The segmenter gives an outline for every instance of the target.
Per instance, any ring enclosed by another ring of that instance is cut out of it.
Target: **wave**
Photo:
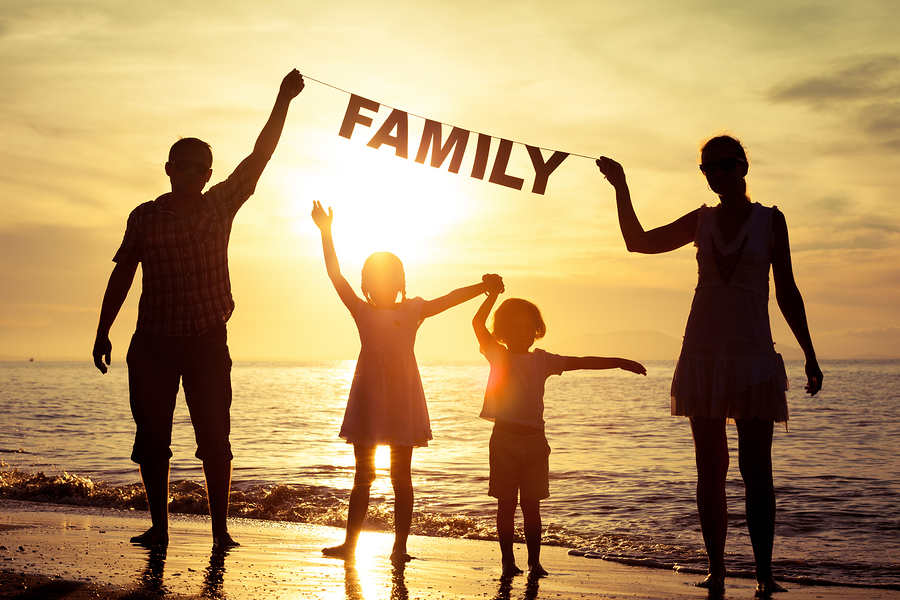
[[[229,516],[269,521],[305,523],[345,528],[349,490],[313,485],[234,482],[230,497]],[[55,474],[31,473],[11,469],[0,471],[0,498],[41,503],[125,510],[148,510],[142,483],[116,485],[63,471]],[[571,548],[569,554],[590,559],[602,559],[631,565],[693,573],[705,573],[705,554],[687,547],[659,543],[653,540],[624,534],[583,535],[551,522],[545,528],[542,544]],[[414,515],[411,533],[424,536],[496,541],[493,515],[450,514],[431,511],[417,511]],[[844,579],[843,574],[858,571],[862,564],[791,564],[777,576],[779,580],[806,585],[829,585],[900,590],[900,584],[869,569],[868,583]],[[208,505],[204,486],[188,478],[170,482],[170,512],[197,515],[208,515]],[[392,531],[392,503],[382,496],[372,496],[366,519],[366,528],[375,531]],[[729,571],[729,577],[753,577],[752,560],[736,560],[736,569]],[[524,532],[518,528],[515,541],[524,542]]]

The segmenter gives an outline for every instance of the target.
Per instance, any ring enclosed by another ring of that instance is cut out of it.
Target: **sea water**
[[[548,441],[551,446],[551,497],[541,503],[545,543],[570,547],[575,554],[667,568],[705,569],[705,557],[696,509],[693,446],[687,420],[669,416],[669,388],[675,361],[650,361],[646,378],[622,371],[577,371],[548,379],[545,398]],[[900,360],[823,361],[825,389],[813,398],[804,394],[803,363],[788,362],[790,431],[776,425],[773,453],[778,511],[774,559],[775,575],[789,580],[900,587]],[[129,459],[134,429],[129,410],[125,364],[117,363],[103,376],[88,362],[0,362],[0,497],[126,509],[146,507],[136,467]],[[353,476],[353,448],[338,437],[355,361],[322,362],[236,362],[233,371],[232,445],[235,454],[231,514],[251,518],[343,525]],[[478,418],[488,372],[487,363],[421,362],[420,366],[435,440],[413,453],[413,472],[416,501],[413,534],[494,540],[495,501],[487,496],[489,423]],[[187,409],[180,395],[174,426],[171,500],[172,512],[206,513],[203,477]],[[736,430],[728,425],[732,464],[728,477],[729,527],[726,560],[730,572],[751,575],[753,568],[736,453]],[[386,447],[377,454],[378,473],[367,528],[390,530],[392,497],[388,473],[389,456]]]

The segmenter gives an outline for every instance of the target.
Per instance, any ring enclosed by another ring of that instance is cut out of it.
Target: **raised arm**
[[[643,375],[647,374],[645,367],[639,363],[628,359],[613,357],[602,357],[588,356],[586,357],[566,357],[566,363],[563,370],[567,371],[589,369],[589,370],[620,369]]]
[[[425,301],[422,307],[421,318],[427,318],[436,315],[462,303],[472,299],[481,294],[493,291],[497,294],[502,293],[504,289],[501,276],[494,274],[485,274],[481,283],[457,289],[441,297],[429,301]]]
[[[803,300],[793,274],[787,224],[783,214],[779,210],[774,211],[772,227],[775,240],[772,252],[772,267],[777,303],[788,324],[805,354],[806,364],[805,369],[808,379],[806,390],[810,395],[815,395],[822,387],[823,375],[818,364],[810,333]]]
[[[494,347],[500,345],[490,333],[486,325],[487,320],[499,294],[499,292],[489,290],[486,297],[473,318],[472,323],[475,334],[482,352],[486,354]]]
[[[666,252],[679,248],[692,242],[695,234],[699,209],[685,215],[672,223],[648,231],[644,230],[634,210],[624,171],[620,164],[608,157],[601,157],[595,163],[615,190],[618,216],[620,227],[627,249],[631,252],[653,254]]]
[[[253,177],[258,180],[276,148],[283,130],[288,109],[291,102],[302,90],[305,85],[302,75],[295,69],[286,75],[281,84],[272,112],[258,137],[252,152],[245,160],[249,167]]]
[[[111,362],[111,356],[112,346],[109,337],[109,332],[125,300],[133,282],[138,262],[116,263],[110,276],[102,303],[99,321],[92,353],[95,366],[104,374],[107,372],[107,367]]]
[[[321,233],[322,244],[327,273],[334,287],[343,303],[354,316],[360,299],[347,281],[341,273],[333,242],[331,229],[333,220],[333,212],[329,206],[327,214],[319,201],[314,201],[311,216]]]

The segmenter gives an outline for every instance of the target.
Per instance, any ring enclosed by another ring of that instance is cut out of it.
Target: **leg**
[[[130,542],[150,546],[164,545],[168,544],[168,494],[169,460],[141,464],[140,470],[151,516],[151,528],[142,534],[132,537]]]
[[[221,548],[240,545],[230,535],[227,530],[227,517],[232,469],[232,461],[212,460],[203,460],[203,467],[207,485],[207,491],[212,525],[213,539],[214,546]]]
[[[514,528],[515,514],[518,503],[517,497],[506,498],[498,499],[497,526],[498,539],[501,547],[502,577],[508,577],[520,574],[524,572],[516,566],[514,557],[513,546],[515,532]]]
[[[411,463],[413,447],[391,446],[391,469],[390,474],[395,497],[394,502],[394,516],[395,540],[391,555],[391,562],[396,566],[403,565],[411,559],[407,551],[407,542],[411,526],[414,499],[414,495],[411,477]]]
[[[202,460],[206,480],[214,547],[227,547],[239,545],[228,533],[227,522],[233,456],[229,439],[230,431],[230,409],[232,401],[231,374],[232,363],[227,346],[227,334],[224,326],[197,337],[189,337],[184,341],[180,355],[184,370],[183,385],[197,444],[196,456]]]
[[[322,549],[325,555],[346,560],[353,558],[360,533],[361,533],[369,501],[370,488],[375,479],[375,446],[365,446],[353,444],[356,463],[356,470],[349,505],[345,541],[342,545]]]
[[[768,591],[784,591],[773,579],[771,567],[774,537],[776,507],[772,468],[771,450],[774,422],[757,419],[736,419],[739,438],[739,465],[741,474],[745,484],[745,499],[748,529],[750,534],[756,565],[756,577],[759,584]]]
[[[521,504],[524,522],[524,529],[528,554],[527,560],[529,569],[529,577],[544,577],[549,573],[540,565],[540,555],[542,531],[542,525],[540,511],[540,500],[530,500],[522,499]]]
[[[172,419],[181,376],[177,360],[173,360],[174,350],[170,341],[138,330],[133,337],[127,355],[129,390],[131,411],[136,425],[135,441],[131,457],[139,465],[151,516],[151,528],[142,534],[131,538],[131,542],[147,545],[165,545],[168,541],[168,487]]]
[[[724,561],[724,552],[727,529],[727,507],[725,487],[727,472],[729,464],[729,454],[725,429],[725,420],[693,417],[691,421],[698,475],[697,492],[697,503],[703,537],[709,561],[709,577],[698,585],[712,589],[724,589],[725,568]]]

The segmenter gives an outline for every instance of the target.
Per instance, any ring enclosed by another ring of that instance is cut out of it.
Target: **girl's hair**
[[[369,256],[364,263],[361,274],[361,289],[366,299],[370,301],[369,290],[375,281],[391,285],[406,298],[405,273],[401,260],[391,252],[376,252]]]
[[[506,338],[510,324],[511,317],[515,314],[524,312],[532,317],[536,325],[535,340],[543,338],[546,333],[546,326],[539,308],[534,304],[527,300],[519,298],[507,298],[494,312],[491,330],[493,337],[499,342],[503,342]]]

